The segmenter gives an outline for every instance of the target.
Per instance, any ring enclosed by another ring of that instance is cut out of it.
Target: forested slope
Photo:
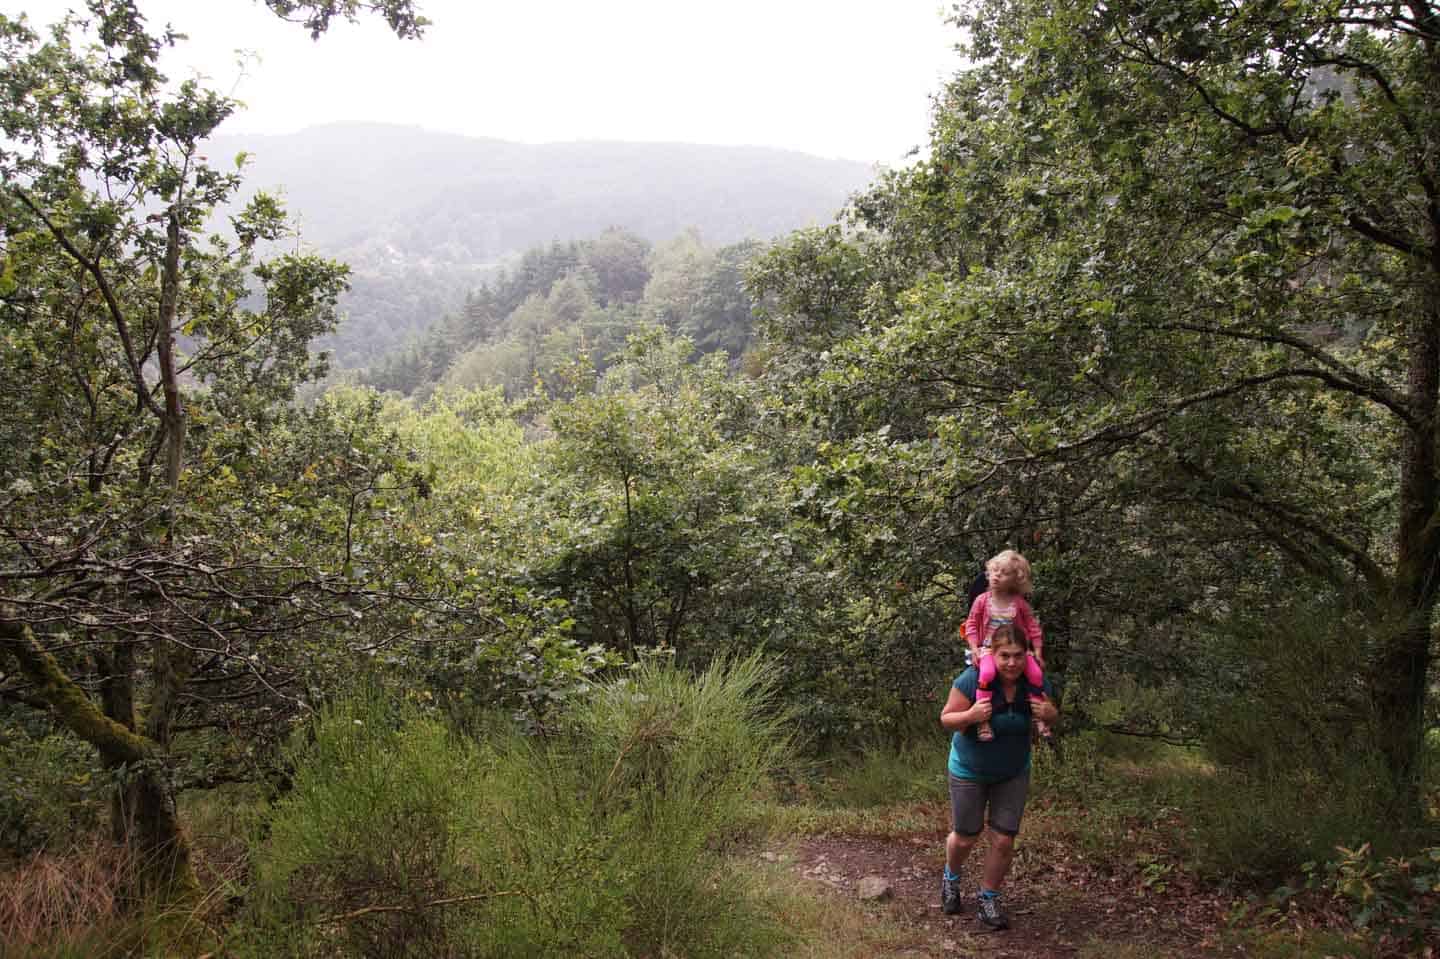
[[[853,193],[871,181],[874,171],[866,165],[772,149],[653,143],[578,142],[533,145],[431,132],[418,128],[364,124],[318,127],[287,135],[217,136],[205,144],[214,157],[247,156],[246,187],[284,195],[305,240],[325,255],[343,259],[353,270],[353,289],[339,301],[345,320],[324,344],[344,367],[366,366],[461,305],[466,295],[530,248],[587,239],[617,227],[657,244],[695,228],[708,244],[726,246],[748,239],[767,240],[797,228],[830,221]]]

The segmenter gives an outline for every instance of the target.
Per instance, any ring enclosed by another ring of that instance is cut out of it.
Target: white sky
[[[422,41],[398,41],[374,16],[357,25],[338,23],[316,43],[301,26],[279,22],[256,0],[137,0],[153,27],[167,22],[190,37],[165,63],[172,80],[200,73],[247,106],[221,128],[224,133],[286,133],[320,123],[370,121],[418,125],[428,129],[533,143],[593,139],[771,146],[874,163],[898,164],[909,150],[927,142],[931,97],[959,66],[957,29],[945,23],[940,0],[418,0],[423,14],[433,21]],[[48,24],[81,0],[0,0],[0,11],[28,14],[33,24]],[[241,47],[259,55],[241,72],[235,51]]]

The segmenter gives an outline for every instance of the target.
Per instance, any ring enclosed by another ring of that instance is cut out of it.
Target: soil
[[[1106,944],[1123,943],[1130,948],[1118,954],[1165,957],[1218,957],[1244,954],[1216,942],[1216,929],[1224,929],[1228,901],[1194,888],[1135,889],[1136,877],[1104,877],[1079,864],[1034,861],[1035,857],[1017,856],[1002,897],[1011,928],[992,933],[975,918],[973,906],[956,916],[944,916],[939,905],[940,870],[943,864],[944,831],[877,837],[833,835],[806,838],[785,849],[783,857],[801,877],[828,886],[831,894],[857,901],[860,880],[873,875],[890,881],[891,895],[866,907],[885,910],[893,924],[914,932],[913,940],[886,955],[920,957],[984,955],[996,959],[1079,959],[1117,954]],[[983,839],[967,864],[966,879],[977,876],[984,849]],[[766,859],[781,857],[772,851]]]

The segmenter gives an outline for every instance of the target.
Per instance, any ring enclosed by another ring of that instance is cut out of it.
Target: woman
[[[997,674],[992,700],[977,702],[978,671],[972,666],[955,679],[940,717],[941,725],[953,733],[948,763],[951,804],[951,830],[946,841],[946,866],[941,889],[942,910],[951,916],[962,911],[960,870],[985,824],[987,805],[990,840],[981,878],[977,912],[979,920],[991,930],[1009,928],[999,897],[1010,864],[1028,791],[1031,738],[1031,717],[1052,725],[1059,718],[1047,680],[1043,691],[1046,700],[1033,699],[1025,673],[1026,657],[1030,650],[1026,633],[1010,624],[996,628],[991,647]],[[994,738],[981,742],[976,727],[988,721]]]

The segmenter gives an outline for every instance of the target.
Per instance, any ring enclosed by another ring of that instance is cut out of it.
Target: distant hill
[[[829,222],[851,194],[868,184],[875,171],[863,164],[765,148],[652,143],[585,142],[532,145],[425,131],[417,127],[371,124],[322,126],[283,136],[225,136],[211,142],[214,160],[243,151],[250,155],[246,187],[282,193],[306,240],[322,252],[352,264],[356,286],[344,305],[350,318],[330,346],[342,366],[361,366],[410,338],[451,309],[509,258],[540,244],[591,237],[610,227],[620,227],[658,243],[694,226],[711,245],[771,238],[803,226]]]

